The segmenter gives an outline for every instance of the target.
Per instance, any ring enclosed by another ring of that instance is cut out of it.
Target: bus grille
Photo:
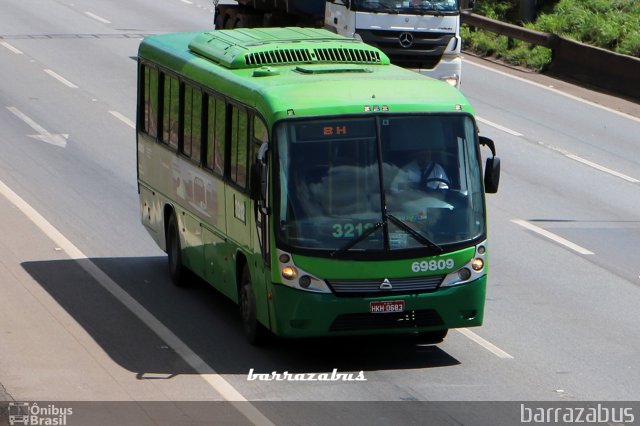
[[[436,275],[432,276],[415,278],[392,278],[388,280],[392,287],[391,289],[381,289],[382,279],[368,280],[331,280],[327,282],[336,296],[356,296],[360,297],[368,295],[376,296],[387,295],[415,294],[429,292],[436,290],[444,279],[445,275]]]
[[[331,325],[330,331],[350,331],[359,330],[411,328],[430,326],[439,326],[444,325],[444,322],[438,313],[434,310],[418,310],[393,313],[366,313],[344,314],[338,316]]]

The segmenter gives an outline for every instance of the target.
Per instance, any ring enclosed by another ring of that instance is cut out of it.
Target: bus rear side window
[[[157,137],[157,129],[158,123],[157,119],[158,109],[158,73],[157,69],[144,66],[143,86],[144,94],[144,104],[143,131],[153,137]]]
[[[231,138],[231,180],[242,188],[246,188],[247,172],[247,145],[248,121],[247,112],[243,109],[232,107]]]
[[[206,167],[212,170],[219,175],[224,175],[225,149],[226,111],[226,105],[225,101],[209,94],[208,103],[208,115],[207,138],[207,152]]]
[[[183,141],[183,153],[198,163],[200,162],[201,146],[202,107],[202,91],[185,84],[184,113],[184,117],[183,126],[184,130]]]
[[[179,81],[175,78],[165,74],[164,81],[164,89],[162,131],[162,142],[169,145],[175,149],[178,149],[179,133]]]

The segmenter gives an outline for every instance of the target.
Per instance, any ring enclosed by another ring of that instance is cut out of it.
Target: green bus
[[[497,192],[500,166],[492,140],[479,136],[472,108],[461,92],[449,85],[392,65],[381,50],[324,30],[301,28],[266,28],[167,34],[144,38],[138,50],[137,172],[142,224],[167,255],[171,279],[179,286],[197,275],[238,304],[243,328],[250,342],[256,343],[273,334],[285,337],[412,334],[431,342],[441,341],[450,328],[482,325],[487,275],[487,246],[485,193]],[[480,148],[483,144],[491,150],[483,175]],[[430,175],[416,171],[425,164],[423,158],[429,158]]]

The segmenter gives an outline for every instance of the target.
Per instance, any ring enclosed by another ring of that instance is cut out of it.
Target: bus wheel
[[[419,344],[437,344],[442,342],[448,333],[448,328],[443,330],[434,331],[426,332],[421,332],[417,334],[417,339]]]
[[[239,297],[239,304],[242,324],[245,335],[248,341],[253,345],[259,345],[265,343],[268,337],[268,332],[257,319],[256,301],[252,286],[249,270],[246,263],[243,268],[240,286]]]
[[[182,257],[177,220],[174,213],[172,213],[169,220],[167,228],[167,249],[169,273],[173,283],[178,286],[184,286],[185,284],[184,269],[182,263]]]

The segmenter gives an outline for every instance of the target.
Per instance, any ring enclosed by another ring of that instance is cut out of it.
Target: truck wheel
[[[245,336],[251,345],[258,346],[268,341],[269,331],[264,328],[257,319],[256,301],[252,286],[249,270],[246,263],[243,268],[239,292],[239,304],[242,324]]]
[[[181,287],[186,285],[185,278],[184,268],[182,264],[182,257],[179,232],[177,221],[174,213],[171,213],[167,227],[166,246],[167,246],[168,262],[169,273],[172,281],[175,285]]]

